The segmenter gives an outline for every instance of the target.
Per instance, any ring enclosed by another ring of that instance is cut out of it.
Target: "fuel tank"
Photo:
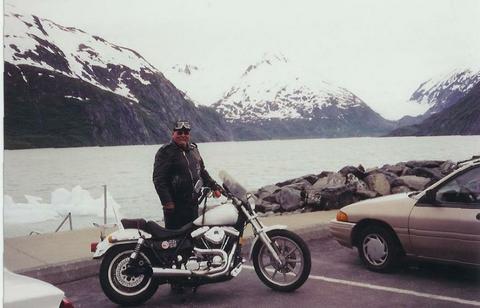
[[[214,225],[235,225],[238,219],[238,215],[239,215],[238,211],[233,204],[224,204],[206,212],[204,221],[203,225],[211,226]],[[194,224],[198,226],[202,226],[202,221],[203,219],[202,215],[193,221]]]

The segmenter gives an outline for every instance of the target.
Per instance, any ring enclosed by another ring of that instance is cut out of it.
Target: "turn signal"
[[[98,242],[95,242],[91,243],[91,252],[95,252],[98,244]]]
[[[338,211],[336,217],[336,219],[337,221],[348,222],[348,215],[345,213],[341,211]]]

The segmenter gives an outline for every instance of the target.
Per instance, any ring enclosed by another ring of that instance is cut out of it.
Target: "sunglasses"
[[[189,135],[190,133],[190,131],[186,130],[179,130],[175,132],[179,135]]]
[[[175,124],[174,130],[176,130],[187,129],[187,130],[191,129],[190,123],[187,121],[177,121]]]

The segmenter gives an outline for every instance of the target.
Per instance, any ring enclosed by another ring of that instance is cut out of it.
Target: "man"
[[[166,229],[178,229],[191,222],[198,217],[198,199],[200,195],[195,189],[195,187],[207,186],[215,190],[215,195],[219,196],[220,187],[210,176],[206,170],[202,159],[195,143],[190,143],[190,134],[191,126],[188,121],[177,121],[174,125],[171,142],[161,147],[155,157],[153,176],[153,181],[157,192],[163,206],[165,225]],[[203,185],[199,185],[199,181],[203,181]]]

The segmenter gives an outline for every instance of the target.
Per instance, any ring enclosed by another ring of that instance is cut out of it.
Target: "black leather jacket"
[[[169,202],[174,202],[176,207],[176,211],[189,210],[186,207],[190,208],[198,202],[199,193],[194,191],[194,187],[199,179],[203,180],[203,186],[207,186],[215,189],[217,184],[210,176],[206,170],[196,144],[191,143],[186,151],[172,141],[160,148],[156,154],[153,173],[153,181],[157,192],[163,205]]]

